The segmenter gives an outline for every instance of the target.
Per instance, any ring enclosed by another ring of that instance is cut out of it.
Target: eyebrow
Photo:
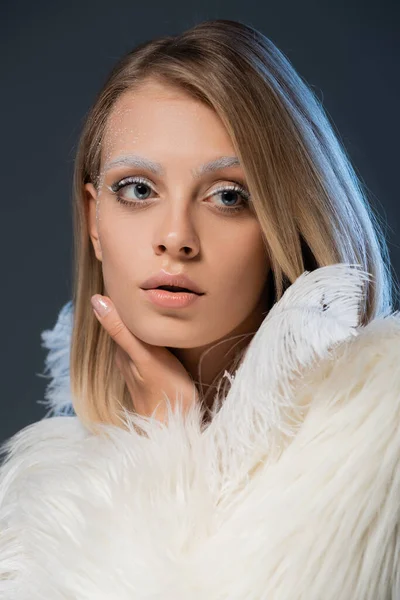
[[[164,170],[161,164],[137,155],[128,155],[118,157],[105,165],[104,172],[106,172],[112,168],[116,167],[125,166],[137,167],[146,169],[157,175],[164,175]],[[194,178],[199,178],[204,174],[225,168],[235,166],[240,166],[240,162],[237,156],[222,156],[191,170]]]

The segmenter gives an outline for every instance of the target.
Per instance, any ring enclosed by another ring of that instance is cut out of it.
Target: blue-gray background
[[[395,272],[400,273],[400,216],[398,178],[400,168],[399,129],[399,1],[337,0],[288,0],[206,1],[156,1],[90,0],[61,2],[57,0],[37,1],[3,0],[0,4],[1,84],[1,206],[0,225],[2,349],[1,360],[0,442],[24,426],[43,417],[46,409],[36,402],[43,398],[47,380],[37,375],[43,372],[45,353],[40,340],[41,330],[52,328],[61,306],[71,297],[72,228],[71,217],[71,183],[75,148],[84,117],[109,71],[120,56],[144,40],[168,34],[176,34],[206,19],[219,18],[239,20],[255,27],[272,39],[316,92],[328,113],[369,193],[370,199],[387,224],[387,238]]]

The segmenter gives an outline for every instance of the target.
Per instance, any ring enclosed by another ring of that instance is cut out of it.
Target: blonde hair
[[[96,293],[104,294],[101,263],[97,259],[89,239],[85,206],[84,184],[91,181],[96,187],[99,181],[101,149],[108,115],[121,94],[138,86],[148,77],[179,88],[216,111],[230,135],[245,174],[271,263],[270,282],[274,302],[279,300],[287,286],[306,270],[341,262],[356,263],[373,276],[366,284],[361,321],[364,325],[377,316],[390,312],[393,290],[388,249],[376,214],[368,204],[363,188],[318,99],[296,72],[288,60],[267,37],[250,26],[230,20],[213,20],[200,23],[178,36],[168,36],[141,44],[122,58],[112,71],[87,116],[79,143],[75,164],[73,189],[74,249],[74,323],[71,344],[70,377],[75,412],[88,427],[95,431],[95,423],[110,423],[121,426],[121,409],[134,412],[131,398],[124,381],[114,363],[115,344],[93,315],[89,297]],[[230,365],[235,368],[243,355],[243,350]]]

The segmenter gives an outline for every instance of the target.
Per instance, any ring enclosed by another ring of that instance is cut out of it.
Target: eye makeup
[[[139,176],[129,176],[115,182],[111,185],[106,187],[116,198],[119,203],[126,205],[132,208],[142,208],[150,204],[147,197],[140,199],[138,198],[130,200],[123,197],[119,192],[124,189],[137,186],[146,187],[154,191],[152,183],[146,178]],[[251,196],[247,188],[240,183],[235,181],[230,184],[219,186],[206,196],[207,199],[224,193],[233,194],[237,194],[242,198],[243,203],[237,206],[217,206],[216,210],[222,213],[230,214],[240,212],[247,208],[251,200]]]

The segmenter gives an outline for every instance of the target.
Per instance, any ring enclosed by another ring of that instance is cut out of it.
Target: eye
[[[217,206],[217,209],[222,212],[237,212],[243,210],[250,203],[250,194],[244,186],[238,183],[233,183],[235,184],[224,185],[211,192],[207,197],[222,196],[220,200],[230,203],[234,202],[234,205]],[[237,201],[238,196],[242,198],[242,203],[238,204]]]
[[[132,207],[143,207],[149,204],[148,200],[151,194],[154,189],[151,183],[146,178],[135,176],[133,177],[127,177],[114,183],[107,187],[116,197],[117,201],[122,204]],[[220,197],[221,202],[228,202],[228,205],[216,205],[217,210],[224,213],[232,213],[241,211],[247,207],[251,198],[250,194],[246,187],[238,182],[221,186],[209,193],[205,198]],[[238,197],[242,197],[242,202],[238,204]],[[124,190],[123,196],[119,191]]]
[[[117,199],[123,203],[127,200],[128,204],[137,200],[147,200],[149,196],[148,190],[152,190],[153,189],[149,182],[145,179],[140,177],[128,177],[112,184],[109,189],[114,193],[117,194]],[[117,193],[124,188],[124,197]],[[134,194],[138,193],[138,195]]]

